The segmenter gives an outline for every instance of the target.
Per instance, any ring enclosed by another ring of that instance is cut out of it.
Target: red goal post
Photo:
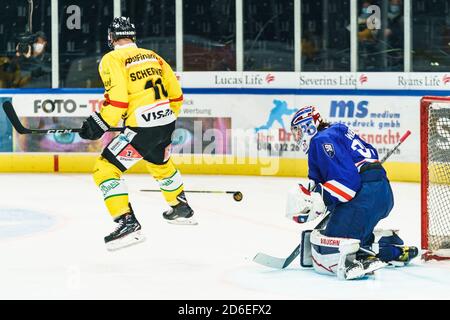
[[[421,127],[421,245],[425,252],[421,257],[425,260],[433,259],[440,260],[450,259],[450,97],[440,97],[426,96],[421,99],[420,107]]]

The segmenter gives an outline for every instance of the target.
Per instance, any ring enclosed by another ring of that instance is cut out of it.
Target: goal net
[[[435,259],[439,260],[446,259],[450,259],[450,97],[423,97],[421,100],[421,197],[422,235],[422,249],[427,250],[423,256],[424,260]]]

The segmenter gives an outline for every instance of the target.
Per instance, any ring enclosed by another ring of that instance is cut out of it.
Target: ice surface
[[[298,259],[287,269],[281,271],[269,269],[251,262],[253,257],[258,251],[281,257],[286,257],[299,242],[301,226],[287,220],[284,216],[285,190],[298,179],[284,178],[227,176],[184,176],[186,189],[195,190],[241,190],[245,198],[240,202],[235,202],[231,195],[213,194],[188,194],[188,198],[196,213],[199,226],[182,226],[167,224],[160,214],[167,208],[161,194],[142,192],[138,190],[158,187],[153,178],[145,175],[125,175],[134,209],[147,237],[144,243],[115,252],[107,252],[102,239],[115,227],[105,208],[100,194],[89,175],[49,174],[0,174],[0,299],[305,299],[450,299],[450,264],[433,262],[424,264],[419,259],[406,268],[388,268],[378,271],[375,277],[358,281],[339,281],[335,277],[319,275],[310,269],[300,269]],[[397,228],[407,244],[420,246],[420,211],[419,184],[393,183],[396,203],[390,216],[380,223],[380,227]]]

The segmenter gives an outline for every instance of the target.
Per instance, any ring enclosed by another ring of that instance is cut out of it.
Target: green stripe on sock
[[[180,186],[173,190],[169,190],[163,189],[160,187],[161,192],[162,191],[169,192],[173,192],[179,190],[183,185],[182,183]]]
[[[103,199],[106,200],[113,197],[120,196],[128,196],[128,193],[125,193],[121,194],[117,194],[109,196]]]
[[[111,179],[108,179],[100,183],[99,186],[105,183],[106,182],[114,180],[119,181],[122,179],[113,178],[109,178]]]

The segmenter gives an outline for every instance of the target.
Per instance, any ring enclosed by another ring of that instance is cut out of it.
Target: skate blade
[[[114,251],[128,247],[142,242],[146,239],[144,235],[139,231],[134,232],[116,240],[106,243],[106,247],[108,251]]]
[[[198,223],[193,217],[187,218],[180,218],[182,217],[172,220],[166,220],[168,223],[178,225],[198,225]]]
[[[374,272],[375,271],[380,269],[383,268],[388,265],[387,263],[380,261],[376,263],[372,263],[367,269],[365,269],[366,274],[373,274]]]
[[[367,269],[360,268],[356,268],[352,270],[347,274],[346,275],[345,279],[348,280],[353,280],[365,278],[365,277],[373,275],[375,271],[380,269],[386,266],[388,264],[381,261],[380,261],[376,263],[372,263]]]
[[[396,261],[389,261],[388,265],[394,267],[403,267],[407,265],[407,263],[406,262]]]
[[[353,280],[360,279],[366,276],[366,271],[362,268],[355,268],[350,271],[348,271],[345,275],[345,280]]]

